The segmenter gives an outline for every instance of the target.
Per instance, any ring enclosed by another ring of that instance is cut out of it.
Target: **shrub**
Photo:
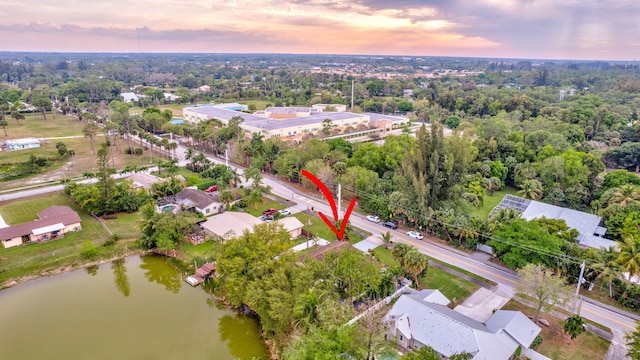
[[[94,244],[89,240],[85,240],[82,245],[81,250],[81,256],[86,259],[88,259],[92,258],[97,255],[97,249],[96,249]]]

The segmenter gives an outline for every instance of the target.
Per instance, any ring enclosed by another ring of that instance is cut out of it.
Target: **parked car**
[[[218,187],[216,185],[212,185],[205,189],[205,192],[210,193],[218,191]]]
[[[289,210],[285,209],[284,210],[280,210],[279,213],[284,216],[287,216],[291,214],[291,212]]]
[[[405,234],[411,237],[416,239],[421,240],[423,239],[423,235],[420,233],[416,231],[409,231]]]
[[[272,222],[273,220],[273,216],[272,216],[263,215],[259,217],[259,220],[266,222]]]
[[[271,216],[280,210],[274,208],[270,208],[264,211],[263,210],[263,215],[267,216]]]
[[[381,220],[380,219],[378,216],[372,215],[368,215],[367,214],[366,219],[372,222],[377,223]]]
[[[381,224],[384,226],[391,229],[397,229],[398,227],[397,223],[396,223],[392,221],[388,221]]]

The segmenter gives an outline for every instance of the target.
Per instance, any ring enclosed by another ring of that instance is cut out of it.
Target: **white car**
[[[416,231],[410,231],[405,234],[413,238],[420,240],[421,240],[425,237],[422,234]]]
[[[367,214],[366,219],[372,222],[377,223],[381,220],[380,219],[378,216],[372,215],[368,215]]]
[[[279,213],[284,216],[287,216],[291,214],[291,212],[289,210],[285,209],[281,210],[280,209]]]

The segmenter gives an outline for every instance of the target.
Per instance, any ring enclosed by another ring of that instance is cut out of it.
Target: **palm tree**
[[[609,294],[610,298],[613,297],[612,290],[612,283],[614,278],[618,278],[620,275],[621,266],[618,261],[619,253],[612,247],[599,249],[594,255],[594,264],[592,264],[592,268],[598,272],[596,279],[597,280],[601,279],[603,285],[606,280],[609,285]]]
[[[228,209],[230,205],[236,198],[236,196],[234,192],[230,190],[222,190],[219,195],[219,199],[224,205],[225,203],[225,209]]]
[[[178,145],[176,142],[169,142],[166,146],[166,148],[170,153],[172,157],[172,159],[177,159],[176,152]]]
[[[629,236],[625,237],[623,242],[620,242],[620,250],[618,258],[618,261],[622,266],[625,271],[629,272],[629,279],[633,276],[640,275],[640,240],[634,238],[634,237]]]
[[[385,248],[390,248],[392,243],[392,236],[390,232],[388,231],[384,233],[380,233],[379,239],[382,240],[385,245]]]
[[[518,194],[522,195],[526,199],[530,199],[534,200],[539,198],[543,193],[543,189],[542,184],[539,180],[534,179],[530,180],[524,180],[520,186],[521,190],[518,191]]]
[[[618,204],[623,207],[630,205],[640,205],[640,186],[635,185],[631,184],[625,184],[613,190],[609,199],[608,204]]]
[[[318,306],[320,305],[323,295],[323,293],[318,294],[314,288],[309,289],[299,297],[293,309],[294,319],[295,319],[294,324],[298,327],[303,327],[305,330],[318,321]]]
[[[420,285],[417,277],[427,269],[429,262],[427,256],[416,249],[412,249],[412,250],[406,253],[404,259],[404,267],[412,276],[414,280],[414,283],[417,289],[420,289]]]
[[[413,249],[415,249],[411,246],[406,244],[400,243],[399,243],[394,246],[392,253],[393,257],[400,263],[400,266],[404,268],[405,257],[407,253]]]
[[[496,213],[491,214],[488,220],[489,230],[494,232],[498,225],[502,224],[506,224],[514,220],[519,218],[519,213],[515,209],[509,208],[500,208]]]

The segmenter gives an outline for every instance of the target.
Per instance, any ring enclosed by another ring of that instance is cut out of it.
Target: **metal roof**
[[[501,329],[503,329],[524,347],[529,347],[536,337],[542,330],[537,326],[523,314],[519,311],[498,310],[485,322],[486,326],[493,332],[497,332]]]
[[[32,232],[35,235],[40,235],[48,233],[53,231],[57,231],[61,230],[65,228],[65,225],[61,223],[57,223],[52,225],[51,225],[33,229]]]
[[[498,311],[486,323],[491,322],[492,326],[485,325],[445,306],[428,301],[437,290],[422,290],[422,291],[401,295],[392,308],[385,316],[385,321],[392,322],[396,329],[404,335],[413,339],[416,345],[428,345],[440,354],[446,357],[465,352],[474,355],[473,360],[492,360],[509,359],[520,345],[518,341],[531,342],[541,329],[519,312],[504,312]],[[530,341],[531,332],[537,330]]]

